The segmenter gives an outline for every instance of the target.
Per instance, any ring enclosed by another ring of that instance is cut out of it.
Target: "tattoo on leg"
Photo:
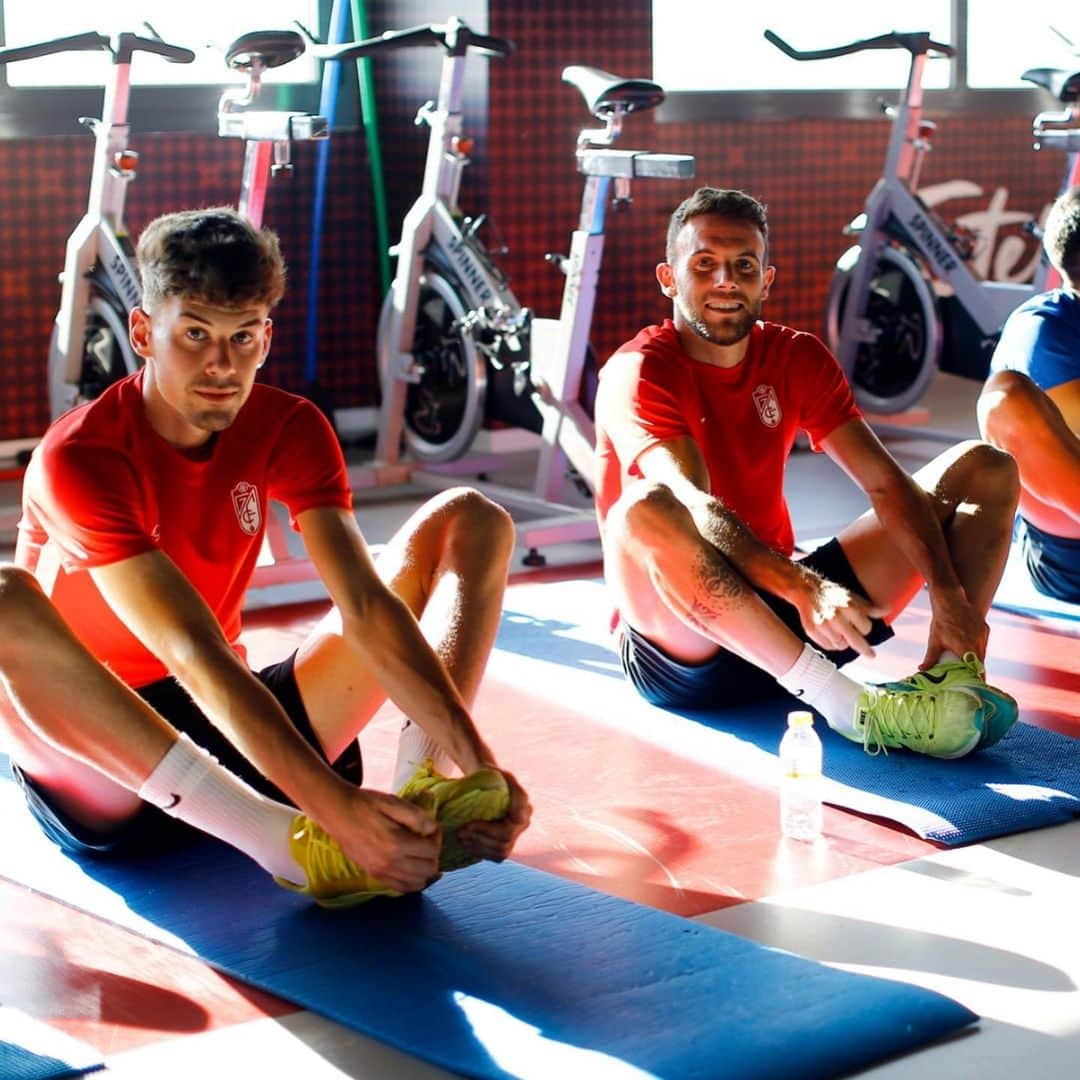
[[[746,596],[746,585],[742,578],[721,556],[703,552],[696,557],[694,575],[697,585],[691,598],[688,613],[692,622],[705,630],[713,620],[730,612]]]

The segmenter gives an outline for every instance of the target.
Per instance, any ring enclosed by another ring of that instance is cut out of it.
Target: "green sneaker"
[[[300,885],[277,876],[274,880],[284,888],[310,896],[322,907],[334,909],[352,907],[378,896],[399,897],[401,893],[384,885],[368,872],[346,856],[337,841],[306,815],[300,814],[294,819],[290,842],[290,852],[306,874],[307,884]]]
[[[997,743],[1018,720],[1019,706],[1013,696],[985,683],[985,668],[974,653],[968,652],[960,661],[945,661],[891,685],[909,687],[915,691],[934,692],[944,689],[964,688],[977,694],[982,701],[981,734],[975,749],[983,749]]]
[[[482,769],[463,777],[450,779],[441,775],[430,760],[424,762],[398,793],[399,797],[423,809],[442,826],[442,845],[439,862],[439,870],[446,871],[462,868],[479,861],[464,848],[456,832],[467,822],[497,820],[506,816],[509,808],[509,789],[502,773],[494,769]]]
[[[862,733],[865,751],[872,754],[900,747],[940,758],[955,758],[997,742],[1017,720],[1018,706],[1011,696],[986,684],[983,678],[983,667],[974,654],[969,653],[960,661],[946,661],[902,680],[868,687],[858,699],[855,728]]]

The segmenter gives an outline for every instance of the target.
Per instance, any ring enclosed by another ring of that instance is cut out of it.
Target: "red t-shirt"
[[[92,652],[131,686],[142,686],[168,674],[163,664],[136,639],[104,601],[87,571],[158,548],[167,554],[207,602],[234,648],[240,632],[242,602],[262,546],[269,498],[285,503],[292,517],[317,506],[351,507],[351,495],[342,453],[328,421],[309,401],[258,383],[231,426],[218,434],[210,457],[197,461],[183,455],[153,430],[144,412],[141,371],[109,387],[99,398],[64,415],[51,426],[34,454],[25,477],[16,561],[33,572],[71,627]]]
[[[783,491],[784,468],[799,429],[806,429],[814,449],[838,426],[860,416],[849,387],[835,358],[815,336],[761,320],[751,330],[746,356],[733,368],[722,368],[694,360],[683,351],[671,319],[647,328],[615,353],[601,369],[596,405],[597,507],[601,524],[627,482],[642,475],[635,462],[646,449],[674,438],[689,436],[698,444],[708,468],[712,492],[766,545],[790,557],[794,547],[793,529]]]

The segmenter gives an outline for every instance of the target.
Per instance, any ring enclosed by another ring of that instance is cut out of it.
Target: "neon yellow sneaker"
[[[435,769],[432,761],[426,760],[398,792],[399,797],[421,808],[442,826],[442,845],[439,862],[439,870],[446,871],[462,868],[478,861],[461,843],[457,834],[458,829],[469,822],[498,820],[506,816],[509,808],[509,789],[502,773],[494,769],[482,769],[461,778],[446,778]]]
[[[983,666],[972,652],[959,661],[946,661],[899,681],[868,687],[858,700],[855,726],[863,735],[864,748],[871,754],[901,747],[940,758],[955,758],[995,744],[1018,719],[1018,705],[1011,696],[985,683]]]
[[[337,841],[306,815],[300,814],[294,819],[290,840],[290,850],[293,857],[306,874],[307,884],[300,885],[278,876],[274,879],[281,887],[310,896],[322,907],[336,909],[352,907],[378,896],[400,897],[400,892],[385,886],[367,871],[346,856]]]

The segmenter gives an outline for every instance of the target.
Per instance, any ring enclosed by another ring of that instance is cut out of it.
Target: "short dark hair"
[[[1080,185],[1073,187],[1058,198],[1051,208],[1044,227],[1043,244],[1051,263],[1073,287],[1080,285]]]
[[[751,223],[760,231],[767,249],[768,241],[768,226],[765,205],[743,191],[731,189],[718,189],[710,187],[701,187],[681,203],[672,214],[668,228],[666,244],[666,261],[670,263],[674,260],[676,239],[686,221],[694,217],[709,214],[714,214]]]
[[[148,224],[140,235],[136,255],[143,287],[143,307],[150,309],[168,297],[177,295],[225,308],[239,308],[255,304],[276,305],[284,293],[286,271],[276,233],[266,228],[257,228],[231,207],[221,206],[206,209],[178,211],[160,216]]]

